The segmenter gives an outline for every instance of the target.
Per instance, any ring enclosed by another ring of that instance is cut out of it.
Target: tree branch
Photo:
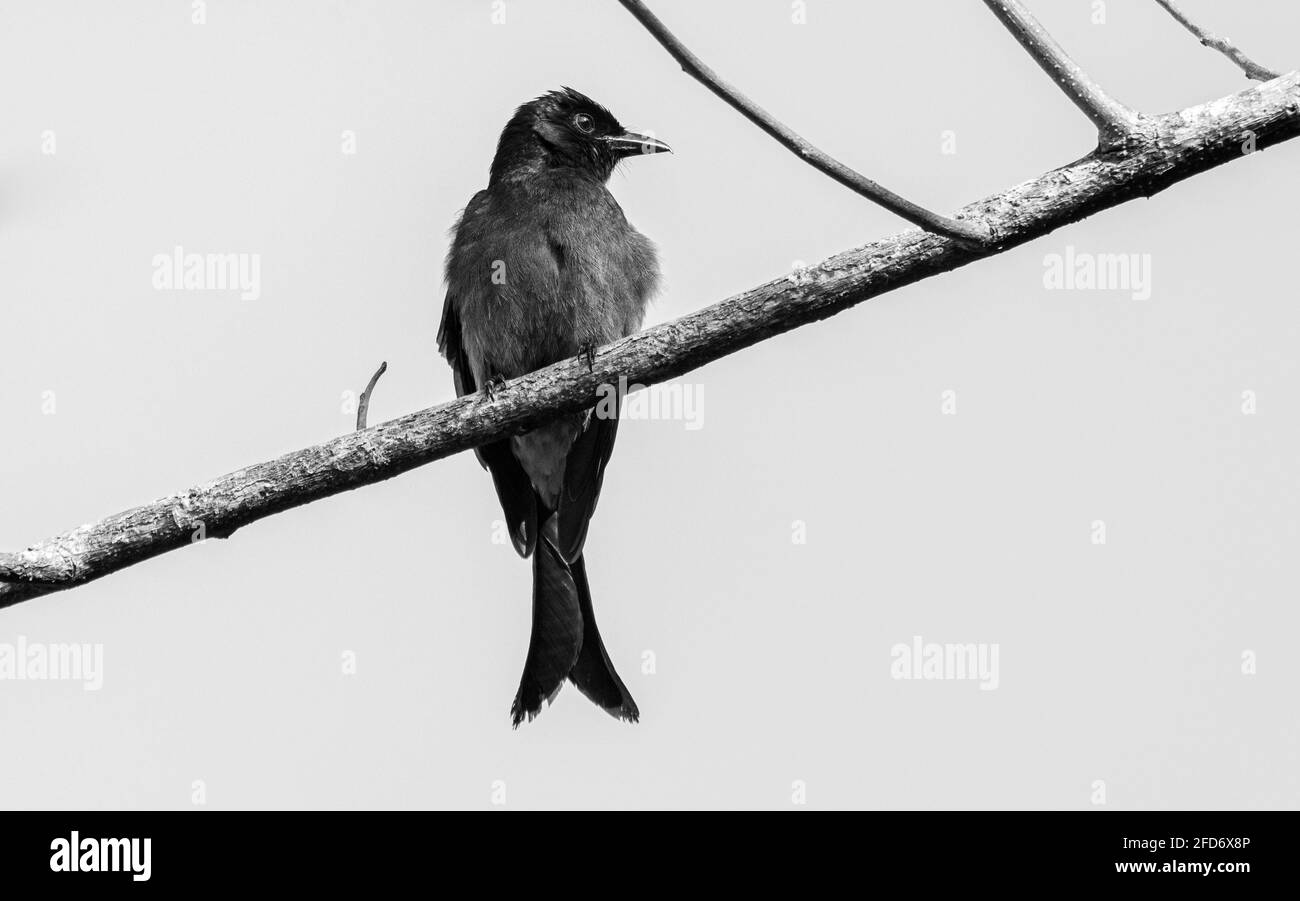
[[[812,166],[846,187],[887,209],[909,222],[935,234],[965,242],[975,247],[991,244],[992,236],[987,226],[979,221],[959,221],[934,213],[903,198],[826,154],[771,115],[731,85],[724,81],[673,35],[658,17],[639,0],[619,0],[623,5],[689,74],[786,148]]]
[[[1102,145],[1121,143],[1137,128],[1138,114],[1113,99],[1073,60],[1019,0],[985,0],[986,5],[1010,31],[1040,66],[1070,98],[1098,127]]]
[[[1274,72],[1254,62],[1226,38],[1220,38],[1196,25],[1172,0],[1157,0],[1157,2],[1198,39],[1202,45],[1219,51],[1239,66],[1250,79],[1261,81],[1266,81],[1280,77],[1280,73]]]
[[[371,397],[378,380],[387,370],[387,364],[384,360],[371,378],[359,401],[356,420],[356,431],[364,430],[367,426],[368,413]]]
[[[644,385],[665,381],[783,332],[828,317],[871,298],[1017,246],[1070,223],[1135,198],[1152,195],[1194,175],[1243,156],[1243,144],[1261,149],[1300,135],[1300,71],[1234,95],[1151,120],[1124,154],[1097,153],[967,207],[964,213],[992,224],[1001,240],[999,247],[972,251],[952,239],[913,230],[840,254],[795,275],[777,279],[687,316],[598,349],[589,370],[586,358],[569,359],[507,383],[492,400],[479,393],[231,473],[211,482],[65,533],[18,553],[0,557],[0,607],[96,579],[187,544],[204,535],[227,536],[237,528],[300,505],[389,478],[429,462],[501,438],[559,415],[592,406],[620,376]]]
[[[68,559],[52,566],[47,555],[28,551],[21,554],[0,553],[0,583],[18,583],[30,585],[47,585],[56,590],[55,586],[64,587],[64,583],[75,582],[78,576],[74,559]],[[5,590],[4,584],[0,584],[0,598]],[[6,606],[1,599],[0,606]]]

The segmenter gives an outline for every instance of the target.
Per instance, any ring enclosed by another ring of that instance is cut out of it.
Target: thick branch
[[[830,316],[876,296],[997,253],[1134,198],[1152,195],[1188,177],[1243,156],[1243,142],[1262,149],[1300,134],[1300,71],[1235,95],[1152,120],[1125,154],[1097,153],[965,208],[965,213],[993,224],[1002,240],[1000,247],[972,251],[947,238],[912,230],[838,255],[799,273],[764,284],[681,319],[652,328],[596,351],[590,371],[585,358],[564,361],[506,384],[491,401],[479,393],[232,473],[209,483],[77,529],[0,560],[0,579],[59,584],[0,584],[0,607],[95,579],[209,535],[220,537],[270,515],[357,487],[382,481],[421,465],[505,436],[559,414],[592,406],[600,397],[601,385],[616,385],[620,376],[644,385],[668,380],[775,335]]]
[[[1261,81],[1266,81],[1280,77],[1280,73],[1274,72],[1254,62],[1226,38],[1220,38],[1196,25],[1172,0],[1157,0],[1173,17],[1196,37],[1202,45],[1219,51],[1239,66],[1250,79]]]
[[[978,221],[957,221],[932,212],[901,197],[826,154],[770,114],[721,78],[680,42],[656,16],[639,0],[619,0],[623,5],[689,74],[786,148],[815,168],[852,190],[927,231],[976,245],[991,243],[992,237],[986,225]]]
[[[44,555],[27,552],[21,554],[0,553],[0,583],[11,582],[30,584],[44,584],[53,586],[76,580],[75,561],[70,559],[52,566]],[[5,586],[0,584],[0,597],[4,596]]]
[[[1119,142],[1135,130],[1138,120],[1137,114],[1112,98],[1073,60],[1019,0],[985,0],[986,5],[1010,31],[1040,66],[1096,125],[1103,145]]]

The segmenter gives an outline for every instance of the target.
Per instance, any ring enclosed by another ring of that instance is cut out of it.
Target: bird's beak
[[[653,137],[632,132],[627,132],[617,135],[603,138],[615,154],[621,157],[630,156],[638,154],[651,154],[663,152],[671,152],[669,145]]]

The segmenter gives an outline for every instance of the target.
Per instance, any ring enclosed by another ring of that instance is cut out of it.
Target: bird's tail
[[[603,645],[594,616],[583,556],[580,554],[569,566],[574,579],[583,620],[583,643],[577,660],[569,673],[569,678],[581,693],[614,717],[631,722],[638,722],[639,711],[635,702],[617,673]]]
[[[633,722],[639,719],[638,708],[610,662],[597,629],[582,554],[567,564],[556,548],[558,542],[556,517],[552,515],[543,527],[535,548],[533,563],[533,609],[531,639],[523,674],[511,711],[513,725],[517,727],[525,718],[531,720],[552,700],[567,677],[587,697],[615,717]]]

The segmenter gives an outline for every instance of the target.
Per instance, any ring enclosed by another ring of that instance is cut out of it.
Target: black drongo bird
[[[577,91],[565,87],[520,106],[501,133],[487,188],[474,195],[456,225],[446,265],[447,294],[438,336],[439,349],[451,365],[457,394],[462,396],[594,349],[638,331],[659,274],[653,244],[631,226],[605,184],[621,159],[670,149],[655,138],[626,131],[609,111]],[[596,626],[583,558],[584,541],[615,439],[618,418],[588,410],[476,449],[479,461],[491,473],[515,548],[522,557],[533,556],[532,630],[524,670],[511,712],[514,726],[537,715],[567,680],[614,717],[636,722],[639,710],[609,659]]]

